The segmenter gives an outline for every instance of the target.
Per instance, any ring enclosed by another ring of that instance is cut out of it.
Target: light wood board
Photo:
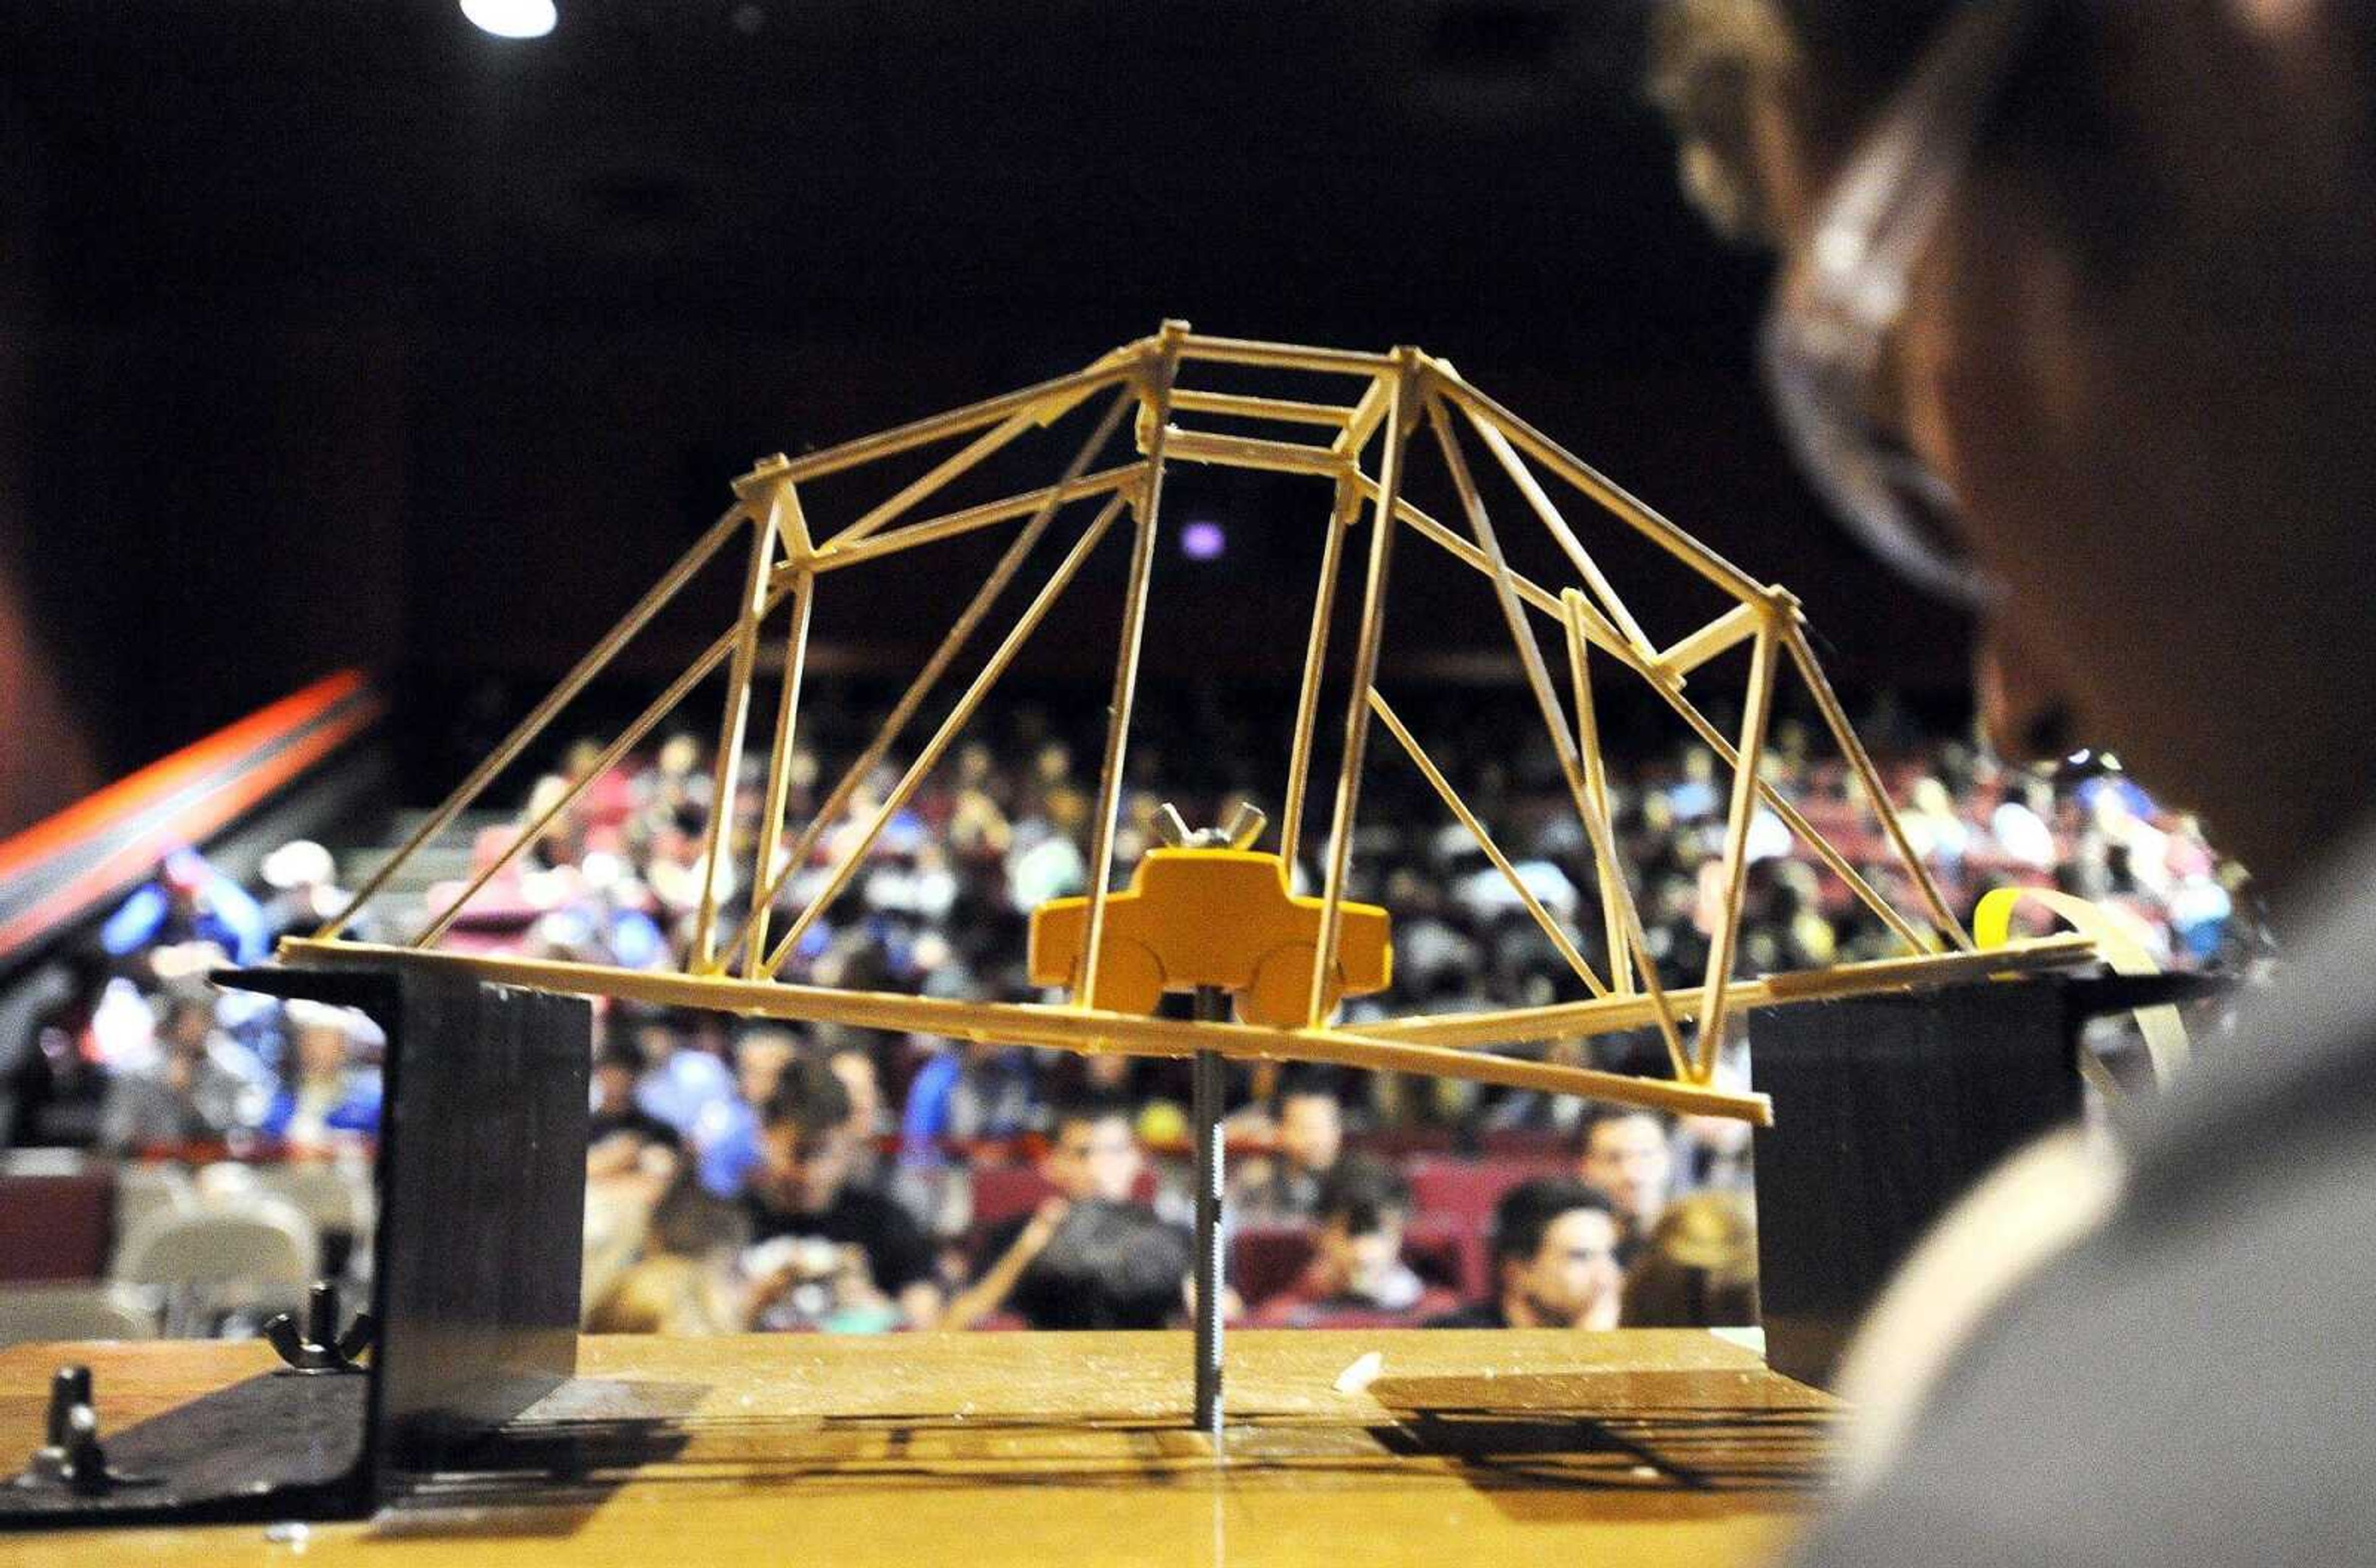
[[[1229,1397],[1234,1426],[1225,1464],[1189,1428],[1186,1334],[756,1336],[700,1340],[590,1336],[583,1342],[579,1382],[527,1413],[508,1442],[545,1465],[443,1479],[369,1522],[314,1526],[298,1541],[250,1526],[0,1536],[0,1564],[368,1562],[380,1564],[1041,1563],[1690,1563],[1698,1568],[1764,1560],[1815,1505],[1838,1408],[1826,1396],[1771,1372],[1751,1353],[1701,1331],[1253,1332],[1231,1336]],[[260,1344],[83,1346],[111,1428],[270,1366]],[[30,1444],[60,1346],[0,1351],[0,1431]],[[1383,1373],[1362,1392],[1336,1393],[1338,1374],[1369,1351],[1384,1355]]]

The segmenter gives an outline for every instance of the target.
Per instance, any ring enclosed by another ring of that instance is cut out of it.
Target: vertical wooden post
[[[1289,778],[1280,818],[1281,857],[1291,884],[1301,849],[1319,698],[1324,678],[1346,535],[1359,516],[1360,498],[1357,486],[1340,478],[1336,487],[1314,599],[1290,752]],[[1358,468],[1360,453],[1390,408],[1393,377],[1373,377],[1348,416],[1346,426],[1331,442],[1331,450]]]
[[[1307,1019],[1313,1028],[1324,1022],[1328,981],[1335,969],[1341,933],[1342,909],[1371,714],[1368,695],[1375,682],[1384,633],[1384,619],[1395,524],[1395,506],[1402,484],[1409,426],[1409,401],[1414,393],[1411,350],[1397,349],[1390,385],[1378,498],[1372,515],[1372,534],[1322,898],[1322,910],[1307,1006]]]
[[[705,829],[701,890],[688,966],[695,973],[709,971],[713,966],[720,862],[730,854],[752,679],[775,553],[779,506],[772,505],[756,519],[736,627],[717,753],[713,765],[709,821]]]
[[[1760,607],[1761,625],[1753,643],[1743,723],[1737,752],[1721,870],[1724,885],[1718,919],[1711,942],[1694,1041],[1693,1081],[1705,1084],[1712,1080],[1727,1018],[1727,998],[1737,944],[1746,872],[1747,839],[1758,802],[1757,784],[1773,695],[1778,615],[1771,602]]]
[[[809,565],[814,547],[794,484],[787,480],[779,481],[771,504],[777,514],[777,528],[797,571],[785,643],[784,665],[763,811],[754,858],[747,939],[742,945],[746,979],[751,971],[752,955],[765,950],[773,885],[773,864],[779,843],[788,796],[816,579]]]
[[[1081,973],[1075,998],[1078,1006],[1092,1006],[1105,926],[1130,728],[1140,661],[1164,471],[1164,447],[1170,427],[1171,390],[1177,369],[1179,346],[1188,328],[1184,322],[1164,323],[1142,395],[1141,429],[1152,426],[1141,491],[1134,502],[1135,525],[1087,868],[1087,904]]]
[[[1601,751],[1588,659],[1590,643],[1584,625],[1587,603],[1580,590],[1571,588],[1562,593],[1579,751],[1585,767],[1586,787],[1596,811],[1605,819],[1613,819],[1607,785],[1606,762]],[[1616,995],[1633,995],[1636,980],[1627,956],[1624,910],[1625,891],[1613,852],[1601,855],[1596,839],[1596,874],[1602,910],[1606,954]]]
[[[1308,790],[1312,751],[1345,538],[1360,507],[1359,496],[1348,484],[1338,482],[1324,543],[1291,742],[1289,773],[1280,826],[1282,861],[1291,880],[1301,848],[1301,827]]]

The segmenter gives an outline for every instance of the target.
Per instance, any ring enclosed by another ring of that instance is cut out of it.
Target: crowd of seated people
[[[612,1033],[647,1041],[638,1105],[676,1109],[682,1158],[712,1199],[743,1206],[752,1256],[716,1258],[743,1323],[812,1326],[1118,1326],[1182,1320],[1189,1194],[1185,1075],[1175,1064],[945,1039],[672,1020],[616,1009]],[[1754,1248],[1747,1128],[1732,1122],[1617,1112],[1448,1082],[1237,1073],[1230,1092],[1231,1311],[1251,1323],[1611,1322],[1637,1297],[1639,1321],[1753,1316]],[[896,813],[849,891],[802,924],[783,978],[960,998],[1040,999],[1022,973],[1022,921],[1040,900],[1080,891],[1093,784],[1041,715],[1016,716],[1006,745],[980,742]],[[2204,847],[2192,824],[2157,809],[2115,773],[2064,786],[2003,771],[1954,743],[1895,751],[1887,763],[1911,837],[1963,911],[1996,885],[2064,885],[2107,904],[2168,963],[2233,956],[2251,929],[2237,913],[2238,878]],[[708,778],[698,745],[678,737],[556,822],[481,916],[459,922],[471,940],[556,957],[629,964],[684,942],[698,895]],[[1385,803],[1352,893],[1384,901],[1396,918],[1396,989],[1355,1009],[1445,1010],[1562,998],[1566,973],[1502,880],[1456,832]],[[1720,849],[1724,781],[1705,756],[1684,754],[1620,773],[1616,799],[1653,945],[1669,982],[1693,980],[1705,960],[1710,870]],[[1889,933],[1770,816],[1758,817],[1741,970],[1818,966],[1891,952]],[[1562,825],[1555,782],[1515,745],[1479,744],[1460,781],[1491,808],[1529,887],[1592,947],[1590,848]],[[1806,736],[1782,726],[1768,777],[1877,884],[1911,901],[1845,770],[1808,762]],[[818,1143],[828,1167],[885,1201],[861,1229],[839,1199],[813,1195],[804,1229],[758,1194],[784,1178],[754,1146],[769,1137]],[[830,1130],[775,1134],[776,1086],[821,1063],[844,1083],[852,1110]],[[781,943],[858,831],[835,826],[781,874],[768,940]],[[1124,793],[1119,862],[1152,844],[1156,791]],[[826,793],[819,759],[800,752],[790,773],[792,823]],[[1639,1066],[1645,1041],[1622,1039],[1571,1048],[1592,1064]],[[848,822],[866,823],[895,777],[889,766],[858,786]],[[720,909],[746,907],[749,889],[721,888]],[[538,785],[540,802],[564,788],[565,769]],[[718,1092],[699,1108],[682,1098],[697,1082]]]
[[[588,1160],[588,1313],[597,1325],[668,1329],[1156,1326],[1186,1313],[1188,1087],[1183,1064],[605,1004],[599,1012]],[[1230,1096],[1231,1313],[1252,1324],[1725,1322],[1754,1312],[1748,1129],[1438,1080],[1233,1069]],[[367,1143],[377,1121],[376,1031],[358,1015],[213,991],[208,968],[261,958],[281,932],[309,929],[342,902],[327,851],[298,844],[266,861],[263,887],[244,889],[183,850],[105,922],[101,944],[40,1011],[8,1070],[8,1142],[75,1142],[128,1153],[208,1145],[239,1156]],[[1025,920],[1038,902],[1081,890],[1095,782],[1044,711],[1019,708],[897,809],[841,897],[802,916],[886,798],[893,765],[864,778],[800,864],[779,863],[766,944],[790,942],[780,979],[945,997],[1041,1000],[1023,971]],[[1962,912],[1993,885],[2061,885],[2104,903],[2169,964],[2234,960],[2255,942],[2239,874],[2116,773],[2066,785],[2002,770],[1957,742],[1900,742],[1883,753],[1909,834]],[[702,898],[711,776],[700,743],[678,733],[596,781],[461,911],[448,945],[643,968],[683,953]],[[1384,902],[1395,919],[1395,989],[1350,1004],[1354,1016],[1539,1004],[1581,992],[1507,885],[1424,794],[1403,798],[1384,777],[1372,786],[1350,895]],[[1728,782],[1705,752],[1612,758],[1615,814],[1652,950],[1670,984],[1694,981],[1705,961]],[[1602,967],[1591,849],[1575,828],[1550,758],[1453,704],[1431,718],[1439,758],[1593,965]],[[1753,825],[1740,972],[1815,967],[1892,952],[1890,932],[1763,810]],[[1911,897],[1844,768],[1813,761],[1805,727],[1779,723],[1767,779],[1903,906]],[[764,758],[752,757],[714,888],[719,949],[740,970],[752,895],[729,867],[748,862]],[[1126,867],[1153,842],[1160,760],[1146,746],[1123,797],[1116,861]],[[1187,814],[1217,820],[1255,769],[1255,756],[1203,758]],[[1558,1047],[1569,1061],[1633,1070],[1656,1062],[1656,1042],[1618,1036]],[[797,830],[828,792],[822,757],[802,749],[788,772],[788,820]],[[518,822],[537,821],[593,754],[582,745],[532,788]],[[490,827],[472,848],[475,872],[492,865],[515,829]]]
[[[1453,1290],[1421,1277],[1405,1255],[1406,1235],[1414,1203],[1409,1182],[1384,1162],[1354,1155],[1339,1161],[1324,1181],[1316,1204],[1312,1261],[1291,1284],[1263,1301],[1253,1320],[1263,1326],[1357,1326],[1371,1321],[1428,1322],[1451,1313],[1457,1303]]]
[[[264,858],[254,892],[221,872],[194,849],[177,849],[102,921],[94,949],[69,955],[17,989],[11,1039],[0,1040],[0,1146],[86,1146],[124,1155],[180,1149],[239,1155],[330,1148],[374,1134],[379,1115],[379,1029],[357,1011],[218,989],[207,978],[215,969],[263,961],[281,935],[312,929],[344,899],[333,881],[333,857],[321,845],[300,839]]]
[[[981,1227],[966,1285],[953,1302],[942,1326],[970,1329],[1004,1313],[1031,1328],[1150,1328],[1162,1326],[1186,1305],[1181,1291],[1189,1268],[1189,1240],[1182,1226],[1160,1218],[1138,1192],[1146,1165],[1128,1101],[1102,1096],[1059,1106],[1052,1116],[1041,1172],[1051,1191],[1031,1211]]]
[[[968,743],[893,810],[896,756],[850,782],[839,818],[814,835],[798,834],[836,782],[824,754],[795,750],[784,782],[790,838],[808,848],[798,866],[780,844],[764,946],[778,977],[956,997],[1033,995],[1023,971],[1022,921],[1044,899],[1081,890],[1095,784],[1086,737],[1061,736],[1043,709],[1010,711],[999,737]],[[2189,818],[2161,810],[2121,775],[2105,772],[2065,786],[2001,767],[1967,744],[1933,741],[1883,754],[1908,837],[1960,911],[2001,885],[2058,885],[2105,905],[2167,964],[2204,963],[2250,932],[2237,905],[2239,874],[2218,861]],[[717,896],[720,951],[741,963],[765,756],[746,756],[728,849],[713,880],[702,873],[712,777],[700,742],[679,733],[597,781],[470,900],[448,943],[645,968],[684,949],[707,885]],[[1396,984],[1380,1007],[1435,1008],[1577,989],[1513,890],[1422,785],[1383,769],[1369,782],[1350,892],[1394,912]],[[1672,980],[1698,977],[1716,906],[1729,781],[1711,753],[1698,746],[1612,760],[1612,813],[1652,951]],[[1487,724],[1456,703],[1427,725],[1437,759],[1498,837],[1531,893],[1567,925],[1586,959],[1604,970],[1591,849],[1574,821],[1554,763],[1524,726]],[[1820,966],[1894,952],[1895,937],[1773,813],[1753,814],[1740,968],[1747,973]],[[1777,719],[1765,780],[1900,909],[1919,905],[1846,765],[1815,757],[1809,726]],[[1148,720],[1121,803],[1115,862],[1126,868],[1152,843],[1158,805],[1170,797],[1192,820],[1218,820],[1260,775],[1260,754],[1199,757],[1177,790],[1166,789],[1165,722]],[[952,1061],[936,1069],[934,1113],[996,1123],[1012,1109],[994,1063]],[[593,754],[583,745],[531,790],[522,821],[539,819]],[[843,892],[812,914],[803,914],[880,815],[880,828]],[[476,848],[482,867],[515,836],[499,825]],[[1300,888],[1313,885],[1313,833],[1295,873]]]
[[[1529,1179],[1512,1187],[1495,1206],[1489,1241],[1488,1289],[1464,1307],[1433,1321],[1432,1326],[1473,1328],[1612,1328],[1620,1325],[1623,1276],[1620,1265],[1621,1224],[1604,1195],[1578,1180],[1556,1176]]]
[[[327,849],[299,841],[264,859],[258,889],[244,888],[194,849],[178,849],[100,923],[92,947],[16,976],[0,1004],[0,1198],[18,1242],[0,1253],[0,1337],[43,1313],[61,1313],[92,1336],[252,1332],[275,1312],[297,1309],[317,1279],[359,1286],[369,1276],[374,1208],[372,1156],[381,1111],[381,1030],[360,1011],[216,988],[212,971],[263,959],[284,931],[312,928],[336,898]]]

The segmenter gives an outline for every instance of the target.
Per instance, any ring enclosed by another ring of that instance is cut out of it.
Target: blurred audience
[[[99,941],[109,955],[123,957],[199,943],[211,944],[233,964],[254,964],[267,956],[269,931],[264,910],[253,897],[194,849],[184,848],[165,855],[153,879],[135,891],[103,925]]]
[[[101,1118],[101,1144],[120,1153],[149,1146],[224,1144],[267,1119],[275,1096],[270,1074],[256,1055],[218,1028],[216,998],[204,985],[185,984],[160,996],[156,1061],[146,1066],[120,1071],[111,1079]]]
[[[698,1155],[700,1181],[712,1194],[728,1197],[739,1194],[760,1158],[758,1110],[770,1102],[786,1071],[799,1058],[802,1038],[789,1028],[764,1027],[747,1030],[734,1047],[735,1095],[705,1105],[691,1135]]]
[[[1498,1328],[1525,1327],[1606,1329],[1619,1324],[1622,1277],[1617,1259],[1621,1224],[1605,1196],[1580,1182],[1560,1177],[1527,1181],[1510,1190],[1495,1206],[1489,1241],[1492,1293],[1428,1324],[1433,1327]]]
[[[1179,1228],[1165,1224],[1135,1195],[1146,1163],[1127,1101],[1110,1098],[1076,1102],[1058,1110],[1041,1171],[1053,1192],[1031,1212],[989,1229],[980,1253],[988,1264],[951,1304],[944,1327],[970,1328],[1004,1311],[1032,1328],[1157,1328],[1181,1311],[1190,1260],[1189,1242]]]
[[[1253,1320],[1263,1326],[1325,1326],[1355,1321],[1401,1320],[1412,1324],[1450,1313],[1457,1304],[1451,1291],[1426,1283],[1403,1257],[1404,1240],[1413,1206],[1409,1182],[1383,1162],[1353,1155],[1334,1163],[1316,1205],[1317,1226],[1313,1261],[1293,1284],[1261,1305]]]
[[[630,1045],[617,1042],[599,1049],[591,1069],[588,1157],[589,1177],[640,1164],[647,1149],[656,1147],[673,1154],[683,1140],[675,1127],[647,1111],[636,1102],[636,1090],[643,1070],[643,1060]]]
[[[1073,1056],[998,1042],[802,1028],[622,1004],[600,1008],[593,1068],[589,1286],[592,1316],[608,1327],[1145,1326],[1182,1320],[1188,1200],[1184,1065],[1123,1055]],[[1602,1325],[1618,1313],[1620,1258],[1627,1260],[1626,1322],[1748,1321],[1755,1274],[1748,1128],[1448,1082],[1289,1068],[1232,1074],[1229,1218],[1243,1228],[1310,1228],[1310,1265],[1245,1313],[1260,1323],[1396,1320]],[[104,921],[93,951],[69,955],[0,998],[0,1140],[196,1158],[367,1148],[380,1111],[376,1032],[359,1015],[208,989],[207,972],[263,958],[279,934],[310,929],[341,907],[340,851],[297,840],[263,858],[251,889],[193,849],[177,849]],[[1023,705],[1002,712],[888,822],[862,873],[784,952],[780,980],[948,998],[1045,1001],[1023,968],[1029,909],[1082,888],[1097,717]],[[2067,784],[2004,769],[1961,742],[1923,739],[1902,719],[1869,728],[1912,837],[1960,911],[1998,885],[2058,885],[2098,902],[2167,964],[2245,966],[2263,951],[2244,876],[2118,772]],[[600,779],[460,912],[448,939],[457,948],[641,968],[686,951],[700,902],[711,772],[700,741],[675,733]],[[1396,918],[1395,988],[1348,1009],[1359,1018],[1534,1004],[1584,994],[1507,885],[1411,779],[1377,778],[1348,895],[1385,901]],[[1521,878],[1604,975],[1594,854],[1566,810],[1555,757],[1504,708],[1450,695],[1408,710],[1439,762],[1493,824]],[[1720,897],[1724,771],[1695,747],[1612,757],[1611,804],[1653,956],[1670,986],[1698,981]],[[1887,956],[1895,940],[1847,886],[1763,809],[1752,826],[1738,967],[1743,975]],[[1218,744],[1170,755],[1169,721],[1149,719],[1123,797],[1116,859],[1126,867],[1152,842],[1158,779],[1192,820],[1214,820],[1271,766],[1256,727],[1200,712]],[[1844,766],[1819,759],[1809,725],[1777,715],[1765,777],[1863,875],[1909,906],[1905,881]],[[790,767],[788,818],[804,825],[873,715],[825,709]],[[1456,1211],[1415,1206],[1411,1162],[1483,1153],[1506,1182],[1486,1246],[1476,1234],[1491,1189]],[[853,839],[833,824],[797,865],[778,850],[768,942],[779,944]],[[1662,1072],[1655,1036],[1556,1041],[1550,1055],[1582,1066]],[[738,973],[751,892],[721,866],[719,951]],[[597,753],[581,743],[528,791],[522,823],[569,787]],[[1053,1194],[1017,1212],[983,1195],[1028,1167]],[[517,823],[450,845],[476,874],[509,843]],[[756,839],[757,790],[744,790],[727,837],[740,866]],[[855,782],[853,811],[872,811],[897,776],[897,757]],[[1415,1232],[1425,1268],[1463,1276],[1460,1311],[1403,1255]],[[1720,1082],[1745,1084],[1748,1054],[1738,1034],[1718,1063]],[[397,906],[364,918],[405,930],[416,911]]]
[[[375,1133],[382,1103],[379,1071],[359,1060],[358,1046],[380,1043],[376,1028],[356,1011],[306,1001],[291,1001],[283,1005],[293,1062],[256,1129],[266,1135],[292,1145],[324,1146],[340,1135]]]
[[[1286,1075],[1269,1118],[1273,1146],[1267,1155],[1258,1154],[1241,1162],[1228,1197],[1234,1218],[1247,1222],[1302,1221],[1318,1218],[1325,1184],[1339,1164],[1344,1143],[1344,1110],[1330,1075],[1304,1067]]]
[[[1624,1326],[1749,1326],[1759,1323],[1756,1229],[1753,1202],[1740,1192],[1715,1190],[1681,1197],[1667,1208],[1626,1273],[1619,1318]]]
[[[262,906],[264,928],[271,944],[285,935],[308,936],[343,910],[350,895],[337,885],[335,861],[330,851],[318,842],[301,838],[282,845],[263,858],[257,874],[268,893]],[[365,911],[348,927],[357,940],[375,940],[370,911]]]
[[[627,1266],[589,1307],[586,1326],[594,1333],[708,1335],[741,1331],[751,1317],[737,1259],[749,1236],[745,1218],[735,1206],[710,1194],[689,1168],[681,1168],[653,1206],[638,1259]]]
[[[1669,1119],[1658,1111],[1637,1107],[1610,1106],[1594,1109],[1584,1122],[1576,1174],[1579,1180],[1607,1198],[1621,1225],[1620,1259],[1627,1263],[1658,1223],[1671,1196],[1675,1175],[1675,1159]]]
[[[917,1221],[896,1202],[858,1183],[859,1140],[851,1127],[852,1103],[840,1077],[821,1061],[802,1060],[786,1071],[762,1117],[759,1163],[746,1180],[743,1205],[755,1245],[747,1265],[760,1281],[752,1306],[754,1325],[774,1327],[799,1324],[844,1329],[932,1326],[939,1318],[944,1301],[932,1243]]]

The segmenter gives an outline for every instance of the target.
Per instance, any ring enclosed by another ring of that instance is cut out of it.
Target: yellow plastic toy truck
[[[1321,898],[1291,895],[1281,857],[1241,848],[1170,847],[1148,850],[1125,890],[1109,897],[1092,1006],[1139,1015],[1154,1013],[1162,993],[1218,986],[1235,994],[1237,1015],[1246,1022],[1278,1028],[1303,1027],[1323,906]],[[1382,992],[1391,981],[1389,915],[1379,906],[1342,904],[1338,962],[1324,993],[1327,1011],[1346,996]],[[1028,963],[1033,984],[1078,987],[1084,962],[1088,898],[1068,897],[1045,902],[1031,914]]]

